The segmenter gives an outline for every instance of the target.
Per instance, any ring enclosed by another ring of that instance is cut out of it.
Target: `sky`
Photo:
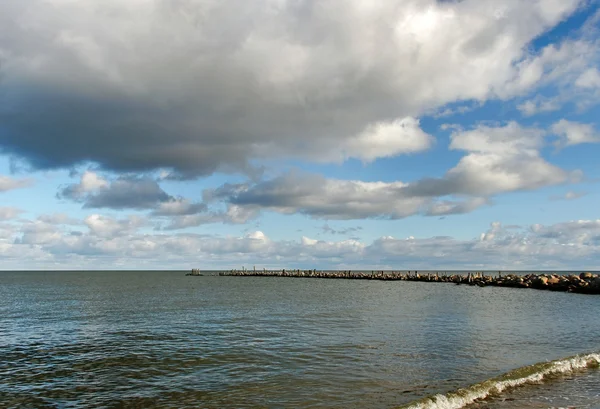
[[[600,2],[596,0],[253,0],[3,0],[0,4],[0,269],[215,269],[250,268],[516,270],[600,270]]]

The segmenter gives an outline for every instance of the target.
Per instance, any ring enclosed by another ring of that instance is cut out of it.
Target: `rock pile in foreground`
[[[503,276],[500,272],[495,276],[480,272],[464,274],[431,273],[407,272],[393,272],[375,271],[369,272],[299,270],[282,270],[274,271],[260,270],[247,270],[241,271],[235,270],[220,273],[220,275],[229,276],[291,277],[308,278],[347,279],[382,280],[395,280],[429,282],[441,282],[470,285],[483,287],[490,286],[524,288],[530,288],[542,290],[559,291],[592,294],[600,294],[600,275],[587,272],[578,275],[538,274],[531,273],[524,275],[508,274]]]

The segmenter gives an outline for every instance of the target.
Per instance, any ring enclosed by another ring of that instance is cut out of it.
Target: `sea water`
[[[599,371],[594,360],[600,350],[600,296],[507,288],[484,288],[437,283],[256,277],[185,276],[183,272],[94,272],[0,272],[0,407],[34,408],[125,407],[154,408],[375,408],[416,407],[427,400],[429,407],[517,408],[600,407]],[[480,389],[507,377],[532,376],[515,387]],[[556,359],[560,369],[538,377]]]

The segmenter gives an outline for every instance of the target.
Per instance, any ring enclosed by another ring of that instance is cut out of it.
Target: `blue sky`
[[[191,0],[186,2],[94,0],[6,0],[0,6],[0,257],[3,269],[178,268],[226,269],[242,265],[272,268],[501,269],[600,269],[599,157],[600,151],[600,12],[597,0],[533,1],[492,0],[312,1],[262,0],[252,6],[236,1]]]

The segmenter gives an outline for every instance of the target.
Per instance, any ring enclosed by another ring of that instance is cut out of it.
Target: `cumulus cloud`
[[[469,131],[455,131],[451,136],[450,148],[468,152],[453,169],[449,170],[442,180],[448,186],[454,189],[449,193],[463,193],[478,196],[488,196],[509,191],[530,190],[565,182],[572,178],[578,177],[577,173],[569,173],[547,162],[541,155],[539,150],[544,144],[544,132],[535,128],[523,128],[514,122],[510,122],[504,126],[494,127],[480,125]],[[418,183],[414,189],[418,191],[420,187]]]
[[[79,183],[66,186],[59,193],[59,197],[73,200],[83,202],[85,208],[100,208],[123,209],[131,208],[138,209],[150,209],[162,205],[168,207],[164,202],[168,202],[174,199],[164,192],[155,180],[148,177],[126,176],[121,176],[110,182],[93,172],[87,171],[82,176]]]
[[[586,143],[600,143],[600,134],[596,131],[592,125],[569,121],[564,119],[563,119],[552,125],[552,131],[560,138],[555,142],[555,146],[559,148],[575,145]]]
[[[417,213],[426,200],[412,197],[404,197],[399,191],[407,184],[400,182],[369,182],[328,179],[318,175],[310,175],[295,173],[289,173],[282,176],[255,184],[225,185],[207,193],[210,197],[227,201],[237,206],[268,209],[285,214],[302,213],[317,218],[339,219],[382,218],[401,218]]]
[[[0,192],[3,192],[11,190],[16,189],[27,187],[32,185],[33,181],[30,179],[17,179],[11,178],[0,174]]]
[[[252,231],[242,236],[206,236],[195,234],[178,234],[170,235],[141,233],[138,229],[141,222],[132,218],[113,219],[93,214],[84,221],[90,228],[76,234],[71,230],[37,221],[24,223],[14,232],[19,238],[11,242],[0,240],[0,255],[12,266],[19,252],[31,257],[32,265],[51,263],[59,267],[78,265],[85,262],[82,267],[96,267],[99,259],[105,266],[169,268],[189,268],[196,263],[204,268],[229,268],[255,265],[259,268],[294,268],[411,269],[596,269],[600,262],[600,220],[576,220],[549,225],[509,226],[494,221],[487,231],[472,239],[461,240],[446,236],[397,238],[385,236],[368,243],[357,240],[322,240],[306,237],[289,240],[272,240],[265,231]]]
[[[561,108],[561,103],[558,98],[547,98],[538,97],[531,99],[527,100],[517,106],[520,112],[525,116],[532,116],[539,113],[556,111]]]
[[[547,132],[536,128],[524,128],[514,122],[496,126],[479,125],[469,130],[458,128],[451,133],[450,148],[467,152],[456,165],[439,178],[423,178],[410,183],[397,182],[365,182],[353,180],[328,179],[322,176],[295,172],[256,183],[228,184],[204,192],[205,201],[221,200],[239,207],[254,210],[267,209],[284,214],[302,213],[315,218],[332,219],[351,219],[378,218],[397,219],[417,214],[433,216],[467,213],[491,202],[489,198],[502,193],[531,190],[580,180],[581,171],[568,172],[546,161],[540,154],[540,149],[545,145]]]
[[[417,118],[423,113],[457,101],[508,98],[525,93],[540,84],[589,67],[580,67],[583,56],[595,52],[586,41],[571,42],[565,47],[550,45],[539,53],[527,51],[530,42],[574,12],[584,3],[579,0],[538,0],[519,2],[504,0],[466,0],[454,3],[431,0],[390,1],[367,5],[363,0],[333,0],[323,3],[263,0],[247,5],[234,0],[142,1],[101,0],[80,1],[4,0],[0,6],[0,114],[2,151],[28,161],[35,168],[48,169],[92,162],[107,170],[135,172],[166,168],[184,177],[210,174],[216,170],[251,172],[254,160],[274,155],[335,162],[354,157],[365,161],[428,149],[432,139],[419,128]]]
[[[93,214],[85,218],[84,222],[89,229],[91,234],[103,238],[110,238],[121,235],[133,233],[146,224],[146,220],[144,218],[133,216],[123,219],[118,219],[97,214]]]
[[[456,129],[451,136],[450,148],[467,152],[457,165],[440,178],[426,178],[415,182],[406,187],[405,191],[412,196],[421,196],[468,195],[478,197],[487,197],[506,192],[537,189],[542,187],[559,184],[580,177],[579,172],[567,172],[549,163],[541,156],[539,149],[543,146],[545,132],[535,128],[524,128],[514,122],[510,122],[503,126],[495,126],[479,125],[470,130]]]
[[[387,121],[382,121],[367,125],[364,130],[355,135],[351,135],[343,141],[333,141],[325,139],[316,140],[309,144],[299,144],[298,149],[293,156],[304,156],[309,159],[322,162],[342,162],[350,158],[356,158],[368,163],[379,158],[392,157],[402,154],[414,153],[428,150],[433,144],[435,139],[420,128],[419,120],[411,117]],[[290,152],[279,152],[284,155]]]
[[[157,230],[177,230],[212,223],[242,224],[257,216],[260,209],[249,206],[237,206],[233,204],[228,204],[221,207],[219,203],[213,208],[209,208],[206,203],[192,201],[182,197],[175,197],[168,194],[163,190],[155,179],[145,176],[135,176],[125,175],[109,180],[92,171],[88,170],[82,174],[79,182],[62,187],[57,197],[82,203],[84,208],[122,210],[127,209],[148,210],[148,217],[155,220]],[[52,224],[69,224],[64,215],[57,214],[53,215],[45,215],[39,218]]]
[[[575,82],[575,85],[582,88],[600,88],[600,73],[597,68],[590,68],[584,72],[579,76]]]
[[[82,221],[78,219],[69,216],[69,215],[62,213],[55,213],[51,214],[47,214],[41,215],[37,218],[41,222],[54,225],[81,225]]]
[[[60,228],[54,225],[40,221],[35,221],[31,222],[28,222],[23,225],[21,229],[21,233],[20,237],[16,238],[15,242],[19,244],[38,245],[50,245],[61,240],[63,234]]]

